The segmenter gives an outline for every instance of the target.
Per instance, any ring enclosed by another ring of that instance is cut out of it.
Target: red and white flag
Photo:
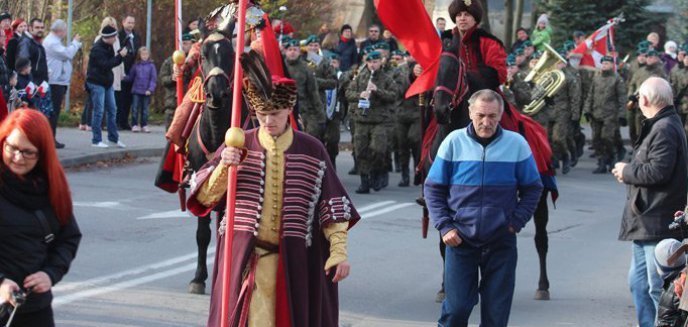
[[[614,26],[623,21],[623,17],[617,17],[608,20],[606,24],[598,29],[583,42],[576,47],[572,52],[582,55],[580,66],[586,66],[592,68],[601,68],[601,58],[609,54],[610,52],[615,51],[614,42]]]

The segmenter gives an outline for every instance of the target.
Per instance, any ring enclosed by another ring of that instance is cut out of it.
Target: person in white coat
[[[82,46],[80,35],[76,34],[71,42],[65,46],[62,40],[67,36],[67,24],[62,20],[58,19],[52,23],[49,35],[43,40],[42,44],[45,49],[49,75],[49,82],[53,106],[53,111],[49,120],[53,131],[53,135],[55,135],[57,124],[62,107],[62,103],[71,80],[72,72],[72,60]],[[57,148],[61,148],[65,145],[56,141],[55,142]]]

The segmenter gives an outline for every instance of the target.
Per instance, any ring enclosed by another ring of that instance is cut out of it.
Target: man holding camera
[[[687,150],[686,136],[680,119],[673,105],[673,98],[671,86],[664,78],[651,77],[642,83],[638,91],[638,105],[645,118],[638,139],[634,145],[634,155],[630,163],[617,162],[612,172],[619,182],[627,185],[627,200],[622,219],[619,240],[632,242],[632,259],[629,274],[629,283],[636,310],[639,327],[654,326],[659,299],[663,283],[658,273],[654,256],[655,248],[658,242],[667,238],[681,238],[681,230],[670,230],[669,225],[673,222],[674,212],[685,209],[688,171],[686,154]]]
[[[366,66],[351,83],[346,92],[347,99],[350,103],[359,105],[352,105],[352,114],[356,127],[353,138],[356,157],[361,180],[361,184],[355,193],[364,194],[370,193],[370,188],[379,191],[383,186],[384,173],[386,172],[387,138],[392,137],[388,132],[385,122],[392,119],[392,106],[397,100],[398,93],[394,82],[391,77],[382,71],[382,54],[377,51],[371,51],[366,58]]]

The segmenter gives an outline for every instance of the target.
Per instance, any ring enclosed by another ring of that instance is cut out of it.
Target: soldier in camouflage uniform
[[[174,64],[172,56],[169,56],[163,63],[160,69],[159,80],[164,90],[164,110],[166,131],[168,129],[172,121],[177,105],[177,91],[176,89],[177,81],[174,75]],[[182,49],[187,56],[193,44],[194,40],[192,35],[185,33],[182,38]],[[184,82],[184,90],[185,92],[191,79],[194,73],[195,68],[188,68],[184,70],[183,84]]]
[[[575,41],[565,41],[564,48],[568,62],[567,69],[576,79],[580,85],[581,91],[580,107],[573,109],[572,117],[578,117],[578,119],[571,119],[571,131],[570,138],[568,142],[572,158],[572,168],[577,165],[578,160],[583,154],[585,143],[585,135],[583,134],[580,122],[580,118],[582,114],[585,97],[590,84],[591,76],[587,76],[589,71],[580,69],[580,65],[579,65],[581,57],[572,53],[572,51],[576,46]]]
[[[410,176],[409,163],[412,155],[413,158],[412,167],[416,168],[420,160],[421,138],[421,130],[420,95],[414,96],[403,100],[396,115],[396,134],[401,172],[401,179],[397,186],[404,187],[410,186]],[[404,91],[406,91],[410,85],[422,72],[422,68],[414,62],[408,67],[412,72],[408,75],[409,80]],[[422,99],[426,104],[429,99],[427,94],[423,94]]]
[[[382,188],[384,174],[387,170],[386,163],[388,136],[388,129],[384,122],[392,120],[391,107],[397,99],[397,91],[394,81],[382,71],[382,57],[379,52],[373,51],[366,56],[366,64],[354,80],[352,80],[346,92],[347,99],[351,104],[352,112],[356,127],[353,137],[361,182],[355,193],[364,194],[369,193],[371,187],[378,192]]]
[[[354,66],[340,77],[341,84],[340,88],[344,97],[342,102],[346,104],[346,116],[349,123],[350,134],[352,135],[352,140],[351,144],[352,148],[352,156],[354,161],[354,165],[348,173],[350,175],[359,175],[358,166],[358,161],[356,157],[355,143],[353,141],[353,136],[355,133],[355,129],[356,125],[353,116],[359,102],[349,102],[346,96],[346,91],[353,80],[357,78],[358,74],[363,70],[367,68],[365,64],[360,66]],[[362,50],[364,55],[362,56],[364,63],[368,53],[374,51],[371,45]]]
[[[382,71],[389,76],[394,82],[395,100],[394,104],[390,107],[392,112],[392,117],[395,117],[403,99],[403,95],[402,91],[408,87],[408,74],[406,68],[395,65],[390,61],[391,55],[388,42],[379,42],[373,46],[375,50],[381,53],[382,58]],[[394,170],[394,166],[396,166],[396,170],[400,172],[399,156],[398,151],[398,147],[395,128],[395,118],[384,122],[388,130],[388,143],[387,147],[388,151],[386,163],[387,171],[383,175],[382,187],[387,187],[389,182],[389,172]]]
[[[552,97],[551,101],[552,105],[547,104],[545,109],[550,115],[551,139],[553,154],[556,159],[562,162],[561,168],[563,174],[567,174],[570,170],[571,166],[571,158],[569,146],[569,139],[572,138],[571,121],[580,119],[578,108],[580,108],[581,94],[581,88],[580,81],[572,74],[570,69],[566,69],[567,63],[560,63],[556,66],[565,74],[565,79],[564,84],[558,92]]]
[[[662,63],[659,57],[659,53],[655,50],[652,49],[647,51],[646,65],[640,68],[635,72],[634,72],[628,85],[628,95],[633,96],[638,90],[641,84],[650,77],[659,77],[667,80],[669,79]],[[629,128],[633,130],[636,137],[640,134],[642,121],[644,120],[644,116],[640,112],[636,101],[635,101],[631,110],[635,113],[634,121],[629,121]],[[631,141],[635,142],[636,138]]]
[[[297,101],[299,112],[299,117],[306,133],[322,141],[324,138],[324,134],[326,119],[323,105],[318,91],[318,87],[314,73],[308,67],[306,61],[300,58],[300,49],[298,40],[288,40],[285,45],[285,60],[287,69],[290,77],[296,81],[298,93]]]
[[[311,35],[305,41],[308,52],[306,59],[309,68],[314,75],[318,89],[321,102],[324,106],[320,109],[325,113],[326,119],[323,134],[323,141],[332,162],[333,166],[336,166],[335,160],[338,153],[339,141],[339,127],[341,120],[339,116],[334,117],[337,106],[336,92],[331,91],[337,89],[338,83],[337,72],[330,62],[330,58],[324,55],[321,50],[319,38],[315,35]],[[314,62],[311,60],[317,60],[319,58],[320,62]],[[331,105],[329,113],[328,111],[328,105]],[[328,93],[330,96],[330,101],[328,101]]]
[[[688,116],[688,55],[683,57],[681,68],[678,64],[672,71],[671,76],[671,84],[673,92],[675,98],[674,105],[679,112],[684,122],[684,128],[688,135],[688,119],[685,118]]]
[[[614,165],[616,148],[615,139],[619,129],[620,120],[626,120],[624,111],[627,93],[625,84],[623,80],[614,70],[614,58],[606,56],[601,59],[602,65],[601,71],[595,74],[585,102],[584,111],[585,116],[591,123],[596,135],[599,135],[599,141],[595,150],[598,155],[598,168],[592,172],[598,174],[603,174],[611,171]]]

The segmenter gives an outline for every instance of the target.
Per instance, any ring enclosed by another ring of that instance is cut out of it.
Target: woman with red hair
[[[18,45],[20,40],[24,35],[28,28],[28,24],[22,18],[17,18],[12,22],[11,26],[13,31],[13,35],[6,35],[6,37],[11,39],[7,42],[6,55],[6,59],[7,67],[11,70],[15,70],[15,66],[17,50]]]
[[[67,272],[76,254],[81,237],[81,233],[73,216],[71,195],[65,174],[58,160],[51,129],[47,118],[37,110],[19,109],[11,113],[0,125],[0,144],[2,148],[2,160],[0,164],[0,238],[0,305],[16,305],[16,292],[28,294],[25,301],[18,309],[11,326],[54,327],[51,289]],[[0,326],[4,326],[8,317],[0,317]]]

